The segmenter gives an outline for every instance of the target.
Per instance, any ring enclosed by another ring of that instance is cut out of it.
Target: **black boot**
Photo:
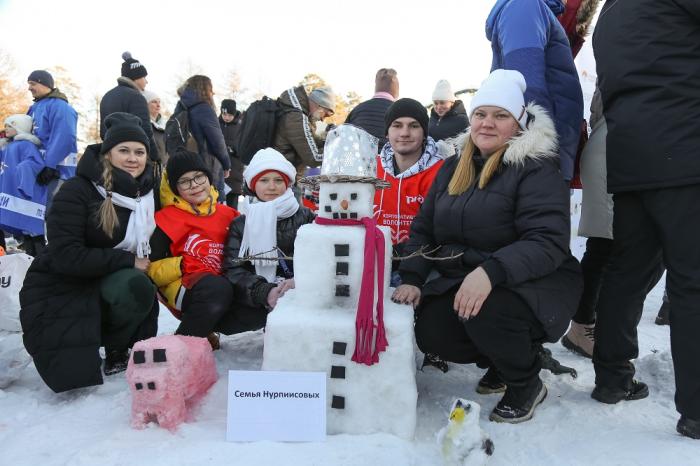
[[[592,398],[600,402],[608,404],[615,404],[621,401],[629,401],[642,399],[647,397],[649,394],[648,386],[644,383],[633,379],[631,385],[628,389],[613,388],[597,385],[591,393]]]
[[[682,435],[694,439],[700,439],[700,421],[691,419],[685,416],[681,416],[680,420],[678,421],[676,429]]]
[[[443,373],[447,373],[449,369],[448,365],[439,355],[431,353],[425,353],[423,362],[421,368],[421,370],[427,366],[432,366],[437,368],[443,372]]]
[[[129,350],[106,350],[106,355],[104,367],[104,373],[106,376],[111,375],[125,371],[127,367],[129,358]]]
[[[670,307],[668,301],[664,301],[658,312],[655,322],[656,325],[670,325],[669,315],[670,313]]]
[[[538,376],[533,382],[523,387],[514,387],[509,385],[506,389],[505,394],[496,406],[490,415],[489,419],[496,422],[519,423],[526,421],[532,418],[535,408],[547,397],[547,391],[546,387],[542,382]]]
[[[482,394],[488,394],[501,393],[506,391],[506,385],[498,374],[495,368],[489,366],[489,368],[482,378],[479,381],[476,390],[477,393]]]

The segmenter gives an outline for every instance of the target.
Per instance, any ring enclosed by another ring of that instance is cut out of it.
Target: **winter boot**
[[[687,417],[682,415],[679,421],[678,421],[676,429],[681,435],[695,439],[700,439],[700,421],[691,419]]]
[[[506,391],[506,385],[498,374],[495,368],[489,366],[489,368],[482,378],[479,381],[476,390],[477,393],[482,394],[488,394],[501,393]]]
[[[449,369],[448,365],[439,355],[432,353],[425,353],[423,362],[421,368],[421,370],[427,366],[432,366],[437,368],[443,372],[443,373],[447,373]]]
[[[219,350],[221,348],[220,343],[220,334],[215,332],[211,332],[207,337],[207,341],[208,340],[211,346],[213,351]]]
[[[534,382],[524,387],[518,387],[508,386],[503,397],[496,406],[490,415],[489,419],[496,422],[519,423],[524,422],[532,418],[536,407],[546,398],[547,392],[546,386],[542,382],[538,376]]]
[[[670,313],[670,306],[668,301],[664,300],[658,312],[657,316],[655,320],[655,324],[661,326],[666,325],[670,325],[669,315]]]
[[[564,347],[573,352],[590,359],[592,358],[594,343],[595,342],[594,335],[595,324],[580,324],[572,321],[571,326],[567,334],[562,337],[561,342]]]
[[[116,374],[125,371],[127,367],[129,358],[129,350],[106,350],[106,355],[104,367],[104,373],[106,376]]]
[[[596,385],[591,394],[592,398],[602,403],[611,404],[615,404],[621,401],[629,401],[642,399],[647,397],[649,394],[648,386],[644,383],[633,379],[631,386],[628,390],[617,388],[612,388],[599,385]]]

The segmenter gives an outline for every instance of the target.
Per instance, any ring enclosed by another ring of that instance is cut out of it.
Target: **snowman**
[[[373,213],[375,189],[387,187],[385,182],[376,178],[376,138],[352,125],[341,125],[330,132],[326,141],[321,174],[301,181],[319,186],[319,209],[316,221],[299,229],[295,243],[294,267],[296,288],[287,293],[268,316],[264,343],[263,370],[318,371],[327,373],[327,429],[330,434],[340,433],[363,434],[383,432],[411,439],[415,430],[417,398],[412,307],[391,303],[389,288],[391,248],[389,227],[377,227]]]

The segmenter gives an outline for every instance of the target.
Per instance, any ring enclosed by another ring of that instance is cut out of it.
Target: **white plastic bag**
[[[4,337],[0,336],[0,389],[6,388],[15,381],[19,379],[24,368],[31,362],[31,358],[24,348],[21,335],[17,334],[11,334]]]
[[[22,253],[0,256],[0,330],[4,330],[17,332],[21,330],[19,315],[20,306],[19,299],[19,293],[26,275],[28,269],[33,259],[32,256]]]

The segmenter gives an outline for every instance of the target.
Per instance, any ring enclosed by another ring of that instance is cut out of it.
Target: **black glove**
[[[59,173],[56,169],[48,167],[44,167],[39,173],[36,178],[37,183],[42,186],[47,185],[54,179],[59,179],[60,177]]]

